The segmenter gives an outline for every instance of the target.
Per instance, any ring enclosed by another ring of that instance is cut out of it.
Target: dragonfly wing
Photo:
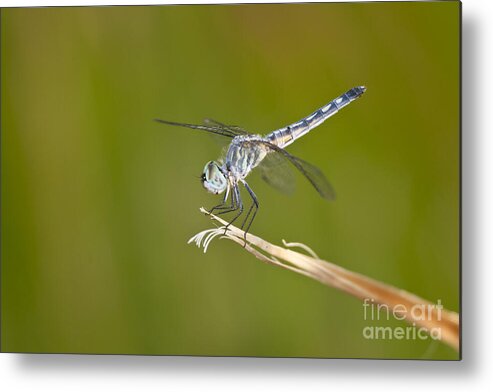
[[[154,121],[164,124],[188,128],[205,131],[214,134],[231,138],[233,138],[239,134],[227,128],[222,127],[218,126],[211,126],[199,125],[183,123],[174,122],[160,119],[154,119]]]
[[[284,157],[287,160],[301,172],[308,180],[322,197],[327,200],[335,200],[335,191],[321,170],[315,166],[299,158],[292,155],[285,150],[267,141],[261,142],[267,147],[273,151],[276,155]]]
[[[232,125],[227,125],[214,119],[208,118],[204,119],[204,124],[211,127],[217,129],[215,128],[221,129],[226,133],[234,134],[236,136],[246,135],[250,135],[250,133],[242,128],[238,126]],[[213,135],[215,136],[213,138],[217,145],[223,147],[229,145],[229,141],[220,136]],[[223,151],[223,156],[225,156],[225,151]]]
[[[234,125],[227,125],[216,120],[214,120],[210,118],[206,118],[205,120],[204,118],[204,123],[206,124],[214,127],[223,129],[236,135],[249,135],[250,133],[244,129],[238,126]]]
[[[269,153],[261,162],[257,169],[262,179],[277,190],[283,193],[290,195],[294,192],[296,184],[296,180],[288,160],[283,158],[282,156],[277,153]]]

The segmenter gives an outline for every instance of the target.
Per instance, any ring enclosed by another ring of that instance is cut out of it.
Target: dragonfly
[[[264,136],[257,134],[253,134],[236,125],[227,125],[211,119],[206,119],[203,125],[199,125],[156,119],[157,122],[168,125],[193,129],[218,135],[231,140],[221,160],[207,162],[200,177],[202,185],[208,192],[218,195],[224,193],[223,201],[209,210],[209,214],[216,212],[216,215],[231,213],[236,213],[225,228],[225,232],[245,211],[244,204],[240,191],[240,183],[245,188],[250,197],[251,202],[246,214],[243,219],[241,226],[246,244],[246,235],[249,231],[259,209],[259,200],[245,179],[256,168],[261,171],[262,178],[268,183],[279,190],[288,193],[292,192],[294,180],[290,173],[289,166],[296,168],[311,184],[324,200],[331,200],[335,199],[335,193],[331,185],[321,170],[315,166],[287,152],[285,148],[306,134],[358,98],[366,91],[366,86],[358,86],[349,90],[299,121],[273,131]]]

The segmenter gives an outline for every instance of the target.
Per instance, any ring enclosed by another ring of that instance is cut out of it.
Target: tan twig
[[[305,275],[322,283],[351,295],[361,300],[386,306],[400,319],[405,319],[411,324],[424,329],[428,332],[435,330],[440,332],[439,336],[442,341],[459,351],[459,317],[457,313],[442,308],[413,294],[352,271],[343,268],[335,264],[319,259],[313,251],[304,244],[283,242],[286,247],[296,246],[305,250],[310,256],[272,244],[248,232],[246,245],[244,239],[244,231],[231,225],[226,232],[224,226],[204,231],[191,238],[189,242],[195,242],[199,247],[203,246],[205,252],[213,239],[217,237],[229,239],[243,247],[261,261]],[[214,215],[210,215],[205,209],[201,208],[200,211],[223,225],[228,223]]]

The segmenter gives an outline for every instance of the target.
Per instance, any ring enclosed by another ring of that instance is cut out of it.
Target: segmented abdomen
[[[322,123],[341,109],[358,98],[364,93],[366,89],[364,86],[359,86],[351,89],[303,119],[295,123],[269,133],[266,137],[270,142],[282,148],[286,147],[305,134]]]

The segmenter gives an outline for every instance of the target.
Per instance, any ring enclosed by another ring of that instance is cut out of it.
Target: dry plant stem
[[[389,309],[393,309],[397,315],[404,317],[410,323],[429,331],[435,328],[439,328],[441,332],[441,340],[456,350],[459,350],[459,317],[457,313],[443,309],[439,310],[435,305],[413,294],[357,273],[348,270],[329,262],[274,245],[252,234],[248,233],[246,237],[248,242],[244,243],[244,232],[238,228],[231,225],[224,235],[224,227],[221,238],[227,238],[242,246],[260,260],[307,276],[329,286],[349,294],[361,300],[373,300],[375,304],[387,305]],[[223,225],[228,223],[214,215],[210,215],[205,209],[201,208],[201,211]],[[403,308],[407,310],[399,312]]]

